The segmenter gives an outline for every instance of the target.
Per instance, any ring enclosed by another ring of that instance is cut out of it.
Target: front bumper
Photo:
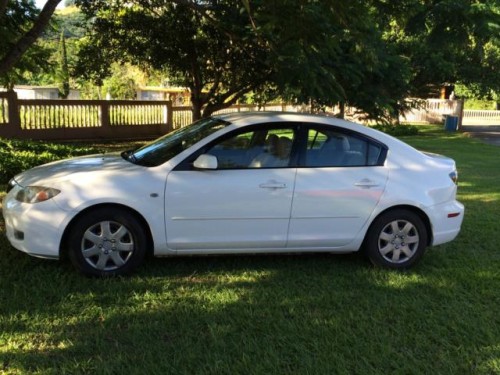
[[[34,204],[21,203],[15,199],[18,188],[15,187],[5,196],[2,205],[7,237],[13,247],[30,255],[45,258],[58,259],[61,239],[65,227],[64,223],[67,215],[67,213],[58,206],[53,199]]]

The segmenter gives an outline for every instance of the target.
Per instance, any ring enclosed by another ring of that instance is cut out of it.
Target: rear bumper
[[[431,222],[432,230],[432,241],[431,245],[434,246],[449,242],[456,238],[460,231],[464,216],[464,205],[457,201],[454,201],[434,206],[428,209],[428,214]]]

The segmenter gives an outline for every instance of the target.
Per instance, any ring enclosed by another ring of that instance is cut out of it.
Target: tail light
[[[458,173],[455,169],[455,171],[451,172],[449,175],[452,181],[457,185],[458,185]]]

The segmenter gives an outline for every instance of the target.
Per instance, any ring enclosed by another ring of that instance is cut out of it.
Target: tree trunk
[[[61,0],[48,0],[39,15],[38,18],[33,25],[31,29],[18,40],[0,61],[0,76],[4,75],[20,60],[23,55],[36,41],[48,24],[50,19]]]
[[[202,110],[205,103],[204,104],[202,89],[197,87],[191,87],[191,93],[192,113],[193,121],[196,121],[202,118]]]
[[[216,105],[212,104],[208,104],[204,109],[203,112],[202,117],[208,117],[212,115],[213,113],[222,109],[230,107],[233,104],[231,103],[227,103],[223,104]]]
[[[344,119],[345,117],[345,102],[339,102],[339,109],[340,111],[338,115],[339,118]]]
[[[202,104],[198,101],[192,101],[192,115],[193,121],[196,121],[202,118]]]

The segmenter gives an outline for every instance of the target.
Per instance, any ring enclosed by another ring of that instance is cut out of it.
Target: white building
[[[19,85],[14,86],[14,91],[17,93],[18,99],[59,99],[59,91],[57,87],[53,86],[39,86]],[[71,89],[69,95],[67,99],[80,99],[80,94],[79,90]]]
[[[137,90],[137,100],[171,100],[174,106],[186,106],[190,105],[190,91],[188,88],[174,87],[160,87],[147,86],[143,87],[139,87]]]

